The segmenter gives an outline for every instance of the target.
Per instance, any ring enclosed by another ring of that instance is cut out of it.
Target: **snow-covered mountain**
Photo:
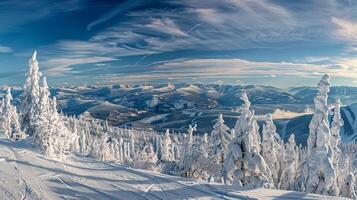
[[[307,138],[309,134],[309,124],[311,120],[312,116],[311,114],[307,114],[288,119],[282,119],[276,121],[278,132],[286,142],[292,132],[296,135],[296,139],[297,143],[305,144]],[[342,107],[341,110],[341,114],[344,124],[341,128],[341,133],[340,131],[342,141],[349,141],[357,139],[357,103],[351,105]],[[330,115],[330,122],[332,119]]]
[[[280,135],[286,141],[291,133],[295,133],[297,142],[304,144],[308,135],[308,124],[311,118],[306,112],[310,110],[317,89],[313,87],[300,87],[284,89],[268,86],[249,85],[245,86],[238,85],[200,84],[182,84],[136,85],[89,86],[78,86],[53,88],[51,92],[59,101],[59,107],[66,115],[83,115],[105,120],[108,120],[110,124],[117,126],[129,126],[139,129],[152,129],[163,131],[168,128],[181,132],[187,131],[188,125],[198,123],[198,133],[202,134],[211,132],[214,121],[220,113],[223,113],[227,125],[232,129],[239,114],[233,110],[243,103],[239,98],[241,92],[247,92],[253,107],[257,114],[275,113],[274,117],[277,128]],[[341,98],[341,102],[346,105],[357,102],[357,87],[342,87],[332,87],[329,96],[329,103],[332,104],[337,98]],[[355,119],[354,114],[357,110],[357,105],[342,107],[342,116],[345,121],[343,129],[343,139],[350,139],[350,136],[357,132],[354,128]],[[22,93],[21,89],[15,89],[12,94],[17,97]]]
[[[100,162],[90,158],[73,156],[64,162],[51,160],[39,153],[28,144],[26,139],[16,142],[1,138],[0,141],[0,174],[1,180],[0,199],[5,200],[24,199],[28,200],[47,199],[55,200],[60,199],[71,199],[75,200],[90,199],[110,200],[133,199],[144,199],[148,200],[167,199],[262,199],[266,200],[273,199],[342,199],[290,191],[262,189],[241,190],[236,186],[229,186],[225,185],[201,183],[186,179],[143,170],[135,169],[120,165]]]
[[[311,118],[308,114],[304,114],[306,110],[310,110],[317,89],[313,87],[301,87],[284,89],[268,86],[249,85],[245,86],[236,85],[202,84],[164,84],[160,85],[124,85],[102,86],[79,86],[68,88],[59,88],[53,89],[53,93],[60,101],[61,109],[67,114],[81,115],[85,112],[94,118],[107,119],[111,124],[131,126],[140,129],[151,128],[162,132],[167,128],[182,132],[186,130],[189,124],[197,123],[199,133],[211,132],[213,124],[219,113],[223,113],[227,125],[233,129],[238,114],[233,110],[243,103],[239,98],[241,92],[247,92],[251,100],[253,108],[257,114],[275,113],[281,111],[277,118],[283,118],[275,121],[280,134],[286,142],[291,133],[295,133],[297,142],[305,144],[308,134],[308,124]],[[341,102],[346,105],[357,102],[357,87],[331,87],[329,98],[331,105],[337,98],[341,98]],[[354,112],[357,111],[357,106],[347,106],[342,109],[342,116],[345,121],[345,125],[342,129],[345,140],[357,132],[352,128],[355,122]],[[291,117],[298,114],[298,117]]]

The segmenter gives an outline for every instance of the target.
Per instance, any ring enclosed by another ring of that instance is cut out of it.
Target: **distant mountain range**
[[[198,134],[209,133],[219,113],[223,113],[225,121],[229,127],[233,128],[238,114],[235,110],[243,103],[239,98],[242,92],[247,92],[257,115],[263,115],[269,112],[276,113],[277,109],[281,112],[275,121],[279,133],[286,140],[293,131],[297,135],[297,142],[305,143],[308,133],[308,124],[312,116],[305,113],[311,109],[316,90],[314,87],[297,87],[284,89],[268,86],[247,85],[243,86],[239,85],[201,84],[161,84],[157,85],[123,85],[101,86],[80,86],[53,88],[51,92],[59,101],[59,108],[67,115],[85,115],[109,121],[111,125],[133,127],[139,129],[154,129],[158,131],[163,131],[167,128],[180,132],[185,132],[189,124],[198,123]],[[329,96],[329,104],[333,104],[337,98],[341,99],[342,103],[346,105],[353,104],[342,109],[342,116],[345,121],[345,125],[342,131],[345,139],[353,136],[357,128],[355,113],[357,112],[357,100],[357,87],[341,87],[332,87]],[[14,96],[18,98],[19,90],[14,90]]]

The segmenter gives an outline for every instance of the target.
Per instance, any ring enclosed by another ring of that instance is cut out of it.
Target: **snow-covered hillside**
[[[342,199],[336,198],[289,191],[263,189],[241,190],[236,186],[230,186],[201,183],[177,177],[165,175],[153,172],[129,168],[124,166],[101,162],[90,158],[73,156],[63,162],[48,159],[34,149],[29,145],[27,140],[21,140],[16,142],[1,138],[0,143],[0,200],[29,199],[46,199],[50,200],[63,199],[80,200],[84,199],[97,200],[136,199],[250,199],[334,199]]]

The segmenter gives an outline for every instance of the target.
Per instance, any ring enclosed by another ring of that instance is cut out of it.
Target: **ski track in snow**
[[[261,189],[249,190],[240,190],[238,187],[215,184],[205,184],[182,178],[136,169],[114,164],[103,163],[89,158],[72,156],[64,162],[51,160],[46,158],[34,151],[26,141],[12,142],[5,139],[0,139],[0,199],[3,200],[17,199],[22,200],[42,199],[55,200],[59,199],[78,200],[126,200],[130,199],[149,200],[182,199],[339,199],[289,191]]]

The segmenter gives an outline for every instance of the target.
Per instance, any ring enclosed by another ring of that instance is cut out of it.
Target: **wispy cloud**
[[[70,67],[72,66],[80,64],[88,64],[99,63],[117,60],[117,59],[109,57],[84,57],[80,58],[63,58],[51,59],[43,63],[43,66],[47,66],[44,69],[45,74],[51,76],[55,76],[62,75],[66,73],[70,73],[72,68]],[[79,73],[77,72],[71,72],[74,73]]]
[[[127,0],[122,3],[120,3],[114,8],[108,12],[104,14],[97,19],[93,21],[87,25],[87,30],[91,30],[92,28],[101,24],[111,19],[116,16],[127,12],[131,9],[143,4],[146,1],[132,0]]]
[[[303,58],[305,59],[295,60],[297,62],[312,63],[318,63],[328,61],[332,58],[325,56],[315,56],[317,57],[312,56],[308,56],[308,57]]]
[[[181,60],[169,61],[160,63],[153,65],[153,71],[159,74],[176,74],[174,73],[201,76],[210,76],[214,75],[219,76],[241,76],[250,75],[270,77],[274,78],[278,76],[295,76],[299,77],[310,76],[314,76],[326,73],[330,73],[337,77],[341,77],[352,78],[357,76],[357,70],[346,67],[349,63],[341,64],[326,64],[322,65],[316,64],[282,62],[270,62],[252,61],[240,59],[179,59]],[[344,63],[341,59],[340,63]]]
[[[0,45],[0,53],[9,53],[13,51],[11,47],[7,47],[7,46]]]
[[[171,19],[166,17],[167,18],[159,19],[153,19],[152,22],[144,26],[155,31],[164,33],[169,35],[180,36],[189,36],[179,28]]]
[[[342,39],[346,40],[350,42],[356,43],[357,39],[357,21],[342,19],[336,17],[332,17],[331,22],[337,26],[336,33],[339,38]]]

